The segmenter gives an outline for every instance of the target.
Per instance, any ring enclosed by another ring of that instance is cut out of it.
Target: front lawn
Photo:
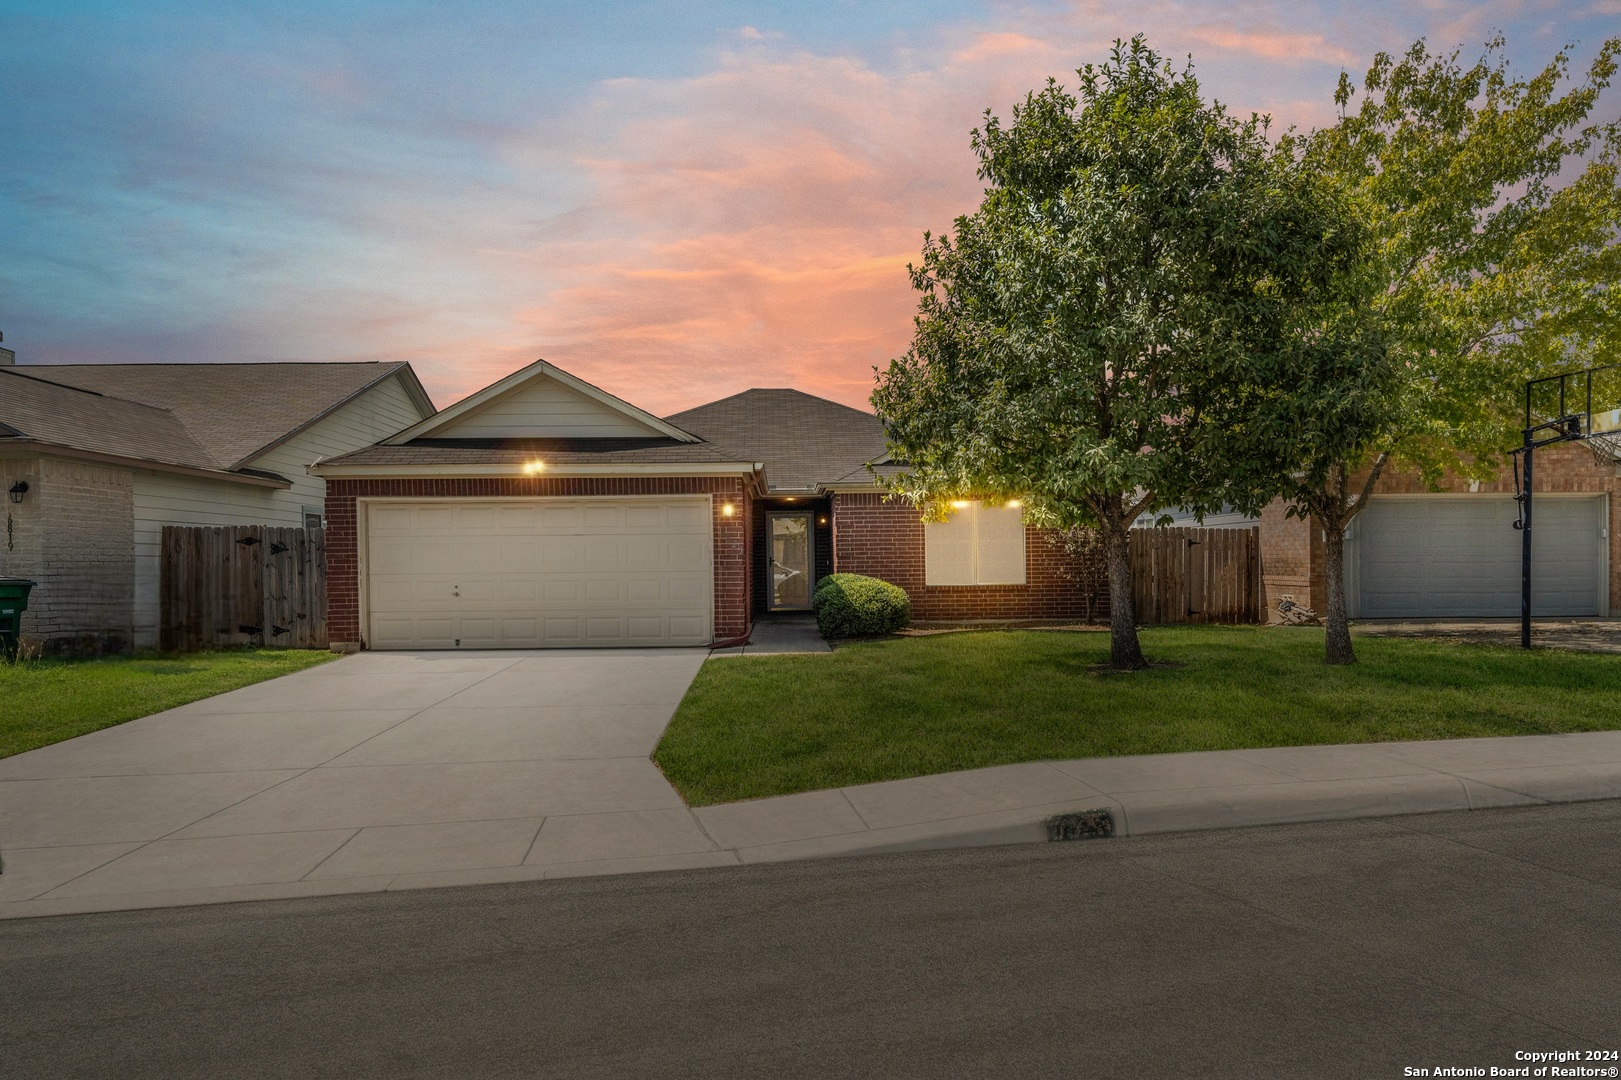
[[[0,758],[16,754],[318,664],[334,658],[332,653],[308,650],[244,649],[178,656],[148,655],[80,660],[36,660],[10,664],[0,663]]]
[[[1201,750],[1586,731],[1621,728],[1621,656],[1505,648],[1422,639],[1357,637],[1358,666],[1326,668],[1322,631],[1302,628],[1186,627],[1143,630],[1144,649],[1153,660],[1179,665],[1125,675],[1094,674],[1107,658],[1107,634],[1003,630],[901,638],[847,645],[831,654],[720,658],[705,663],[656,751],[655,760],[691,804],[700,805],[1025,761]]]

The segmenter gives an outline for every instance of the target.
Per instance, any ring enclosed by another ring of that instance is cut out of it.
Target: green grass
[[[80,660],[34,660],[0,665],[0,757],[17,754],[334,659],[331,653],[317,651],[244,649],[185,655],[150,654]]]
[[[889,639],[843,646],[830,655],[724,658],[705,663],[655,753],[655,760],[690,803],[699,805],[1026,761],[1167,752],[1621,729],[1621,656],[1516,649],[1421,639],[1357,637],[1358,666],[1326,668],[1321,630],[1244,627],[1186,627],[1143,630],[1143,648],[1153,660],[1181,665],[1122,675],[1093,673],[1107,658],[1107,634],[1001,631]]]

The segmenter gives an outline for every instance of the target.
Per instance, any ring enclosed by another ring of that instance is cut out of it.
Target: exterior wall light
[[[26,494],[30,489],[30,485],[25,481],[17,481],[9,490],[10,501],[15,504],[20,504]]]
[[[721,510],[722,514],[729,517],[734,515],[735,510],[733,504],[729,503],[722,504]]]
[[[525,464],[523,470],[526,475],[535,475],[545,470],[545,463],[537,460]]]
[[[1022,503],[1018,500],[1010,500],[1004,505],[1008,508],[1017,509],[1021,507]]]
[[[968,508],[971,504],[969,501],[963,501],[959,500],[951,502],[951,506],[956,509]]]

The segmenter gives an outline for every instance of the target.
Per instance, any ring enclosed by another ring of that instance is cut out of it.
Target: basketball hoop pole
[[[1532,430],[1528,426],[1524,432],[1523,459],[1523,497],[1521,501],[1522,565],[1522,579],[1520,644],[1522,649],[1530,650],[1531,646],[1532,537],[1532,508],[1534,443]],[[1530,392],[1528,386],[1527,393],[1528,411]]]
[[[1593,419],[1593,377],[1595,373],[1616,369],[1621,365],[1610,364],[1527,381],[1525,389],[1525,408],[1522,446],[1511,453],[1522,458],[1515,472],[1519,517],[1513,526],[1522,532],[1521,648],[1531,649],[1532,541],[1533,461],[1536,448],[1562,442],[1590,439],[1595,435]],[[1534,387],[1558,382],[1558,410],[1555,419],[1533,424],[1532,403]],[[1583,392],[1583,409],[1572,412],[1567,392],[1571,380],[1583,380],[1574,388]]]

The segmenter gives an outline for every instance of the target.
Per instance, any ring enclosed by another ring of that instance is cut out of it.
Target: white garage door
[[[517,648],[591,646],[700,645],[711,641],[712,544],[709,499],[557,499],[367,503],[366,525],[368,644],[374,648]]]
[[[1518,617],[1521,604],[1521,533],[1512,527],[1518,512],[1511,496],[1482,495],[1450,497],[1376,497],[1354,521],[1347,549],[1349,600],[1354,617]],[[1533,555],[1533,613],[1548,616],[1589,616],[1607,613],[1607,511],[1605,497],[1538,495],[1534,502]]]

